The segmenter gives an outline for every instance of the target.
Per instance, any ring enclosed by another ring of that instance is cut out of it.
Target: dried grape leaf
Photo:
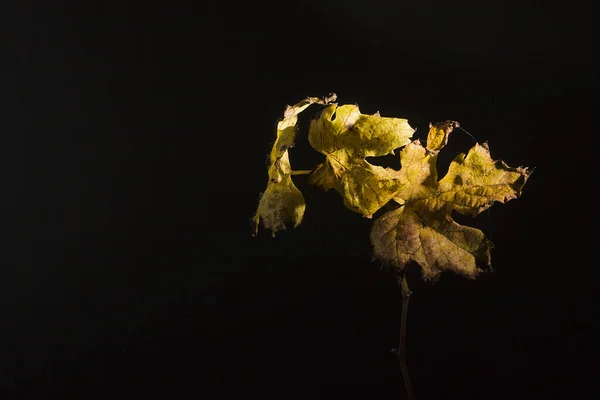
[[[395,170],[370,164],[365,157],[390,155],[396,149],[410,143],[410,139],[414,132],[406,119],[392,118],[362,114],[357,105],[343,105],[331,104],[323,109],[319,117],[311,121],[308,138],[311,145],[314,149],[325,155],[325,161],[316,168],[308,178],[308,182],[321,187],[325,190],[334,189],[340,193],[347,208],[363,215],[370,216],[390,200],[398,189],[398,183],[394,176]]]
[[[445,177],[438,181],[436,166],[438,153],[444,146],[450,133],[458,124],[448,121],[431,126],[426,149],[417,140],[403,148],[400,154],[401,170],[396,173],[400,188],[393,197],[400,207],[383,215],[374,222],[370,236],[375,258],[379,259],[386,264],[403,270],[410,261],[415,261],[421,266],[424,278],[434,280],[444,271],[451,271],[473,279],[480,270],[479,266],[489,267],[492,244],[480,230],[458,224],[452,219],[451,212],[455,211],[468,216],[475,216],[496,202],[502,203],[518,197],[531,172],[525,167],[514,168],[507,166],[504,162],[492,160],[487,144],[477,144],[466,154],[460,154],[454,158]]]
[[[448,142],[449,136],[452,131],[460,126],[459,122],[453,121],[446,121],[444,122],[436,123],[435,125],[431,124],[429,126],[430,129],[428,134],[427,141],[427,149],[432,152],[439,152]]]
[[[291,176],[293,172],[290,162],[288,149],[293,146],[296,136],[296,126],[299,114],[312,104],[328,104],[336,99],[335,93],[325,98],[309,97],[293,106],[288,106],[284,113],[284,118],[278,122],[276,139],[269,157],[268,179],[266,191],[261,195],[257,209],[253,219],[253,234],[256,236],[261,219],[265,229],[271,230],[273,236],[277,230],[285,230],[287,222],[296,227],[301,223],[305,210],[306,205],[303,195],[293,182]]]

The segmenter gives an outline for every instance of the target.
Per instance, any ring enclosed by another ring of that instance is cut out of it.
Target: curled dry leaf
[[[443,147],[451,130],[446,129],[451,122],[445,122],[431,127],[427,149],[415,140],[400,152],[401,170],[396,173],[400,186],[393,199],[401,206],[383,215],[374,222],[371,233],[371,241],[375,258],[401,270],[412,260],[421,266],[424,278],[435,280],[442,271],[448,270],[473,279],[481,269],[477,266],[489,267],[492,244],[480,230],[457,224],[450,214],[455,211],[468,216],[475,216],[496,202],[502,203],[518,197],[530,174],[527,168],[511,168],[503,162],[492,160],[487,144],[477,144],[466,154],[460,154],[453,160],[445,177],[438,181],[436,166],[438,152]]]
[[[337,105],[333,96],[322,99],[311,97],[287,109],[277,128],[277,138],[270,155],[269,181],[253,218],[255,235],[261,219],[264,227],[274,233],[290,223],[295,227],[301,223],[306,206],[304,198],[291,179],[292,171],[288,151],[295,141],[298,114],[314,103],[326,106],[310,123],[308,138],[312,147],[326,157],[310,174],[307,181],[326,190],[333,189],[340,193],[347,208],[368,217],[391,201],[399,207],[384,214],[373,222],[370,238],[375,258],[392,267],[403,271],[409,262],[416,262],[421,266],[424,278],[434,280],[444,271],[451,271],[473,279],[483,267],[489,267],[492,244],[480,230],[456,223],[451,216],[453,211],[473,217],[497,202],[504,203],[519,196],[531,172],[526,167],[513,168],[500,161],[491,158],[487,144],[477,144],[466,154],[459,154],[452,162],[446,175],[438,181],[436,165],[439,152],[445,147],[452,131],[460,126],[455,120],[431,124],[425,148],[419,141],[410,141],[414,131],[406,119],[392,118],[362,114],[356,105]],[[404,146],[400,153],[401,167],[399,171],[370,164],[365,158],[390,154]]]
[[[336,99],[335,93],[325,98],[309,97],[293,106],[288,106],[284,113],[284,118],[278,122],[276,139],[269,157],[268,180],[266,191],[262,194],[255,214],[252,219],[253,223],[253,235],[256,235],[261,219],[264,228],[270,230],[274,236],[276,231],[286,229],[286,223],[290,223],[295,227],[301,223],[305,210],[306,205],[303,195],[294,184],[291,177],[292,171],[288,150],[294,143],[296,136],[296,126],[298,119],[298,114],[313,104],[328,104]]]
[[[394,150],[409,143],[414,131],[406,119],[382,117],[378,115],[362,115],[357,105],[343,105],[331,104],[322,111],[319,117],[311,121],[308,139],[314,149],[325,155],[325,161],[317,167],[308,179],[309,183],[319,186],[325,190],[334,189],[340,193],[347,208],[363,215],[370,216],[390,200],[398,189],[398,183],[394,176],[395,170],[373,165],[366,161],[365,157],[391,155]]]
[[[427,149],[431,152],[439,152],[448,142],[449,136],[451,132],[455,129],[460,127],[459,123],[455,121],[447,121],[439,123],[431,124],[430,122],[429,128],[430,128],[427,139]]]

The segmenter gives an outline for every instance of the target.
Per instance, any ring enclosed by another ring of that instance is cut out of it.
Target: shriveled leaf
[[[290,163],[288,149],[293,146],[296,136],[296,126],[299,114],[312,104],[328,104],[336,99],[335,94],[323,99],[314,97],[309,97],[293,106],[288,106],[284,113],[284,117],[277,125],[277,136],[269,157],[268,180],[266,191],[261,196],[257,210],[253,218],[253,235],[257,234],[261,218],[265,229],[271,230],[273,236],[276,231],[286,229],[286,224],[290,223],[296,228],[302,221],[306,205],[303,195],[293,182],[291,176],[293,172]]]
[[[416,261],[421,267],[425,278],[435,280],[441,272],[449,270],[473,279],[480,270],[480,266],[489,267],[492,244],[479,229],[459,225],[453,220],[451,214],[453,210],[465,215],[474,216],[491,206],[495,202],[504,202],[519,197],[530,173],[526,168],[511,168],[501,161],[491,159],[487,145],[476,144],[467,155],[460,154],[453,160],[445,177],[438,181],[436,166],[438,152],[445,144],[447,136],[437,125],[433,125],[429,137],[437,138],[427,144],[435,151],[427,150],[417,140],[406,146],[400,153],[401,169],[397,174],[400,186],[394,198],[400,207],[383,215],[374,222],[371,233],[371,242],[375,257],[387,264],[403,270],[410,261]]]
[[[290,175],[282,175],[280,182],[269,182],[266,191],[262,194],[254,219],[254,235],[258,233],[259,218],[262,218],[263,227],[271,231],[273,235],[279,230],[286,230],[286,224],[290,223],[296,228],[302,221],[306,206],[304,198],[301,192],[293,183]]]
[[[436,152],[440,151],[447,143],[449,138],[450,133],[455,129],[460,127],[459,123],[455,121],[446,121],[438,123],[434,124],[435,125],[430,124],[430,130],[428,134],[427,143],[427,148],[429,151]]]
[[[421,203],[414,201],[384,214],[374,222],[371,233],[371,242],[375,257],[392,266],[403,270],[410,261],[415,261],[421,266],[424,278],[434,280],[438,277],[441,272],[448,270],[472,278],[478,274],[478,265],[490,266],[490,252],[492,244],[480,230],[460,225],[452,220],[451,216],[443,210],[436,212],[430,211]]]
[[[464,215],[473,217],[491,206],[495,202],[503,203],[520,196],[523,187],[529,175],[528,169],[523,167],[511,168],[500,160],[493,161],[489,152],[489,146],[485,143],[481,145],[477,144],[465,155],[460,153],[451,163],[447,174],[439,183],[438,189],[440,194],[429,201],[429,207],[433,209],[446,205],[451,205],[453,209]]]
[[[325,155],[325,162],[319,165],[308,178],[309,183],[322,187],[324,190],[335,189],[342,195],[345,204],[349,209],[369,217],[391,199],[398,188],[394,170],[370,164],[365,158],[373,156],[382,156],[392,154],[394,150],[409,143],[414,130],[405,119],[393,118],[362,114],[357,105],[343,105],[331,104],[322,111],[319,117],[311,121],[309,129],[309,142],[314,149]]]

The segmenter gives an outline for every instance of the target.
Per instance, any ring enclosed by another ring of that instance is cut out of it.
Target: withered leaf
[[[286,229],[286,224],[290,223],[295,227],[299,225],[303,218],[306,206],[303,195],[293,182],[291,176],[293,172],[290,163],[288,150],[294,143],[296,136],[296,126],[299,114],[312,104],[328,104],[336,99],[335,93],[325,98],[309,97],[293,106],[288,106],[284,113],[284,117],[277,125],[277,137],[274,143],[269,157],[268,180],[266,191],[262,194],[255,214],[253,218],[253,235],[257,234],[260,221],[262,219],[263,227],[271,231],[274,236],[276,231]]]
[[[391,199],[398,188],[398,183],[394,177],[395,170],[370,164],[365,157],[389,155],[396,149],[409,143],[414,130],[406,119],[392,118],[362,114],[357,105],[342,105],[332,104],[324,108],[319,117],[311,121],[309,129],[309,142],[314,149],[325,155],[325,161],[316,168],[308,178],[309,183],[319,186],[325,190],[334,189],[340,193],[347,208],[363,215],[370,216]]]
[[[396,173],[400,186],[393,199],[401,206],[383,215],[374,222],[371,233],[371,242],[375,257],[386,264],[403,270],[410,261],[415,261],[421,266],[424,278],[434,280],[444,271],[448,270],[473,279],[483,267],[490,267],[490,251],[493,245],[480,230],[458,224],[452,219],[451,212],[455,211],[468,216],[475,216],[496,202],[502,203],[518,197],[530,174],[527,168],[513,168],[491,158],[487,144],[477,144],[466,154],[460,154],[453,160],[445,177],[438,181],[436,166],[438,152],[444,147],[449,133],[456,123],[448,122],[431,126],[427,149],[415,140],[400,152],[401,170]]]

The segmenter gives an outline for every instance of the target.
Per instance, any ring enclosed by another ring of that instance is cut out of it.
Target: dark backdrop
[[[363,112],[406,118],[423,139],[430,121],[456,120],[510,166],[536,166],[522,197],[465,222],[482,229],[495,244],[491,260],[496,271],[472,282],[448,273],[433,285],[421,281],[417,266],[408,275],[414,293],[409,310],[407,355],[417,399],[591,398],[597,352],[593,344],[596,296],[595,233],[595,146],[598,87],[593,6],[539,2],[371,2],[310,1],[263,4],[172,2],[22,2],[3,13],[3,151],[5,255],[1,271],[0,385],[17,398],[33,392],[46,399],[50,392],[94,394],[147,393],[162,387],[194,397],[212,388],[241,387],[246,395],[276,394],[282,398],[405,398],[399,368],[389,349],[396,346],[400,320],[400,292],[394,278],[369,261],[369,221],[345,210],[337,193],[322,193],[297,180],[308,201],[305,223],[272,239],[266,232],[251,238],[250,220],[267,179],[265,159],[285,106],[306,98],[336,92],[341,103],[357,103]],[[300,139],[291,156],[295,169],[309,168],[320,160]],[[453,134],[440,168],[474,143],[461,131]]]

